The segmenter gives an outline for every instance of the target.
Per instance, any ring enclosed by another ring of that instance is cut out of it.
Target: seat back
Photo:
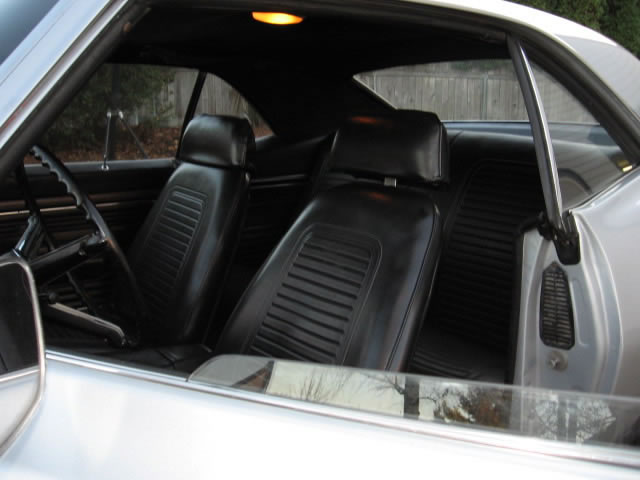
[[[353,175],[351,182],[322,192],[312,199],[255,277],[226,325],[215,353],[241,353],[378,369],[400,370],[404,368],[426,310],[440,251],[441,221],[436,207],[423,186],[446,180],[447,168],[446,132],[435,115],[416,112],[394,112],[384,116],[353,117],[338,131],[331,152],[331,170]]]
[[[138,282],[147,310],[147,316],[140,325],[143,342],[156,344],[176,344],[202,341],[208,323],[216,306],[231,259],[244,216],[248,196],[249,178],[246,156],[254,147],[253,132],[247,120],[230,117],[202,115],[193,119],[186,128],[178,158],[180,164],[168,181],[134,240],[129,256],[129,262]]]

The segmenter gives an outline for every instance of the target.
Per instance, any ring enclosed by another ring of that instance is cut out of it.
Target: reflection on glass
[[[193,374],[189,381],[218,385],[292,399],[424,421],[466,426],[566,442],[636,446],[640,445],[640,401],[628,398],[513,387],[473,382],[451,381],[437,378],[294,362],[252,357],[231,355],[214,358]]]
[[[540,67],[534,63],[532,68],[543,106],[549,124],[555,159],[557,165],[564,210],[577,206],[615,181],[631,170],[634,166],[611,137],[605,128],[599,124],[585,107],[562,85]]]
[[[13,372],[38,365],[38,347],[36,329],[33,314],[33,308],[27,276],[23,268],[16,264],[6,264],[1,267],[0,284],[0,375]]]

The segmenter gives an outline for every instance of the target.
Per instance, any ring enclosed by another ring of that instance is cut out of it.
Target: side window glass
[[[558,82],[534,63],[533,68],[535,78],[549,125],[558,172],[564,209],[568,209],[581,203],[633,169],[634,165],[624,154],[606,130],[572,94]]]
[[[106,149],[109,160],[132,160],[150,158],[168,158],[175,156],[182,124],[197,75],[195,70],[160,66],[105,64],[98,69],[89,81],[45,134],[42,143],[58,156],[63,162],[102,161]]]
[[[491,59],[464,61],[444,62],[397,67],[358,74],[354,78],[376,93],[395,107],[401,109],[412,109],[435,112],[442,121],[528,121],[525,104],[512,62],[508,60]]]
[[[255,137],[258,138],[271,135],[273,132],[266,122],[247,100],[235,89],[222,79],[212,74],[208,74],[203,87],[196,109],[196,115],[203,113],[217,115],[226,115],[247,118],[253,128]]]

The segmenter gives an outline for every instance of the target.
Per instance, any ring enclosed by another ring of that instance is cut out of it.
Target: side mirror
[[[15,254],[11,253],[0,257],[0,454],[4,453],[24,429],[36,410],[43,392],[45,374],[44,345],[40,314],[35,283],[28,264]]]

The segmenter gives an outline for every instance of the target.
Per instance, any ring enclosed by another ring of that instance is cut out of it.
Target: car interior
[[[275,133],[256,139],[248,120],[222,115],[194,115],[186,120],[174,159],[112,161],[106,171],[89,162],[67,163],[45,148],[34,148],[37,163],[25,165],[26,181],[17,173],[0,191],[0,241],[6,251],[25,240],[30,196],[34,197],[52,247],[66,245],[94,231],[84,199],[90,199],[108,229],[107,242],[118,255],[75,251],[83,259],[69,263],[43,254],[38,272],[47,346],[100,358],[185,374],[216,354],[234,353],[504,383],[511,383],[518,315],[520,263],[517,246],[523,232],[536,226],[544,202],[534,147],[527,122],[518,123],[519,135],[500,123],[483,122],[482,129],[442,121],[435,113],[395,108],[352,78],[356,74],[381,68],[443,61],[510,58],[503,34],[474,28],[446,28],[368,18],[303,13],[303,23],[282,27],[255,22],[248,11],[166,7],[153,7],[109,55],[107,62],[187,67],[221,76],[253,105]],[[72,178],[73,188],[59,179]]]

